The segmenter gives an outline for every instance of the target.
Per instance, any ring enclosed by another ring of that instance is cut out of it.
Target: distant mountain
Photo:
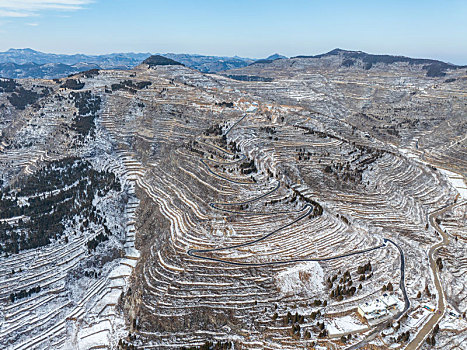
[[[255,60],[248,58],[242,58],[237,56],[233,57],[207,56],[200,55],[180,54],[168,53],[166,54],[161,54],[162,56],[170,58],[185,65],[186,66],[191,68],[196,69],[204,73],[213,73],[225,70],[245,67]]]
[[[68,65],[60,63],[49,63],[43,64],[31,63],[19,64],[8,62],[10,63],[0,63],[0,77],[12,78],[16,79],[31,78],[54,79],[53,78],[63,77],[80,72],[92,69],[99,69],[99,66],[91,63],[80,63],[72,65]]]
[[[402,56],[382,55],[369,54],[361,51],[352,51],[340,49],[335,49],[327,53],[311,56],[297,56],[289,59],[285,56],[276,53],[264,59],[255,60],[248,58],[211,56],[168,53],[164,54],[138,53],[116,53],[101,55],[88,55],[80,54],[68,55],[44,53],[27,48],[25,49],[11,49],[5,52],[0,52],[0,76],[7,78],[59,78],[82,71],[92,69],[131,69],[150,57],[159,57],[159,65],[162,61],[161,56],[205,73],[214,73],[244,68],[248,66],[260,67],[264,65],[282,65],[297,59],[310,59],[310,62],[327,62],[336,67],[348,68],[352,67],[367,70],[377,66],[401,63],[417,66],[425,71],[427,76],[431,77],[444,76],[449,69],[456,69],[464,67],[440,61],[429,59],[411,58]]]
[[[272,55],[271,55],[265,59],[270,60],[271,60],[284,59],[289,58],[283,55],[281,55],[277,53],[276,53]]]
[[[460,66],[432,59],[413,58],[401,56],[369,54],[361,51],[351,51],[339,49],[335,49],[327,53],[311,56],[299,56],[272,60],[266,59],[257,61],[245,67],[223,71],[218,73],[235,80],[254,81],[259,81],[263,82],[283,78],[289,78],[307,72],[323,72],[346,71],[353,71],[357,74],[367,74],[371,72],[375,72],[394,73],[399,72],[403,73],[408,71],[426,76],[430,78],[434,78],[443,77],[457,70],[467,68],[467,66]],[[448,78],[446,82],[452,82],[454,78]]]
[[[152,55],[151,53],[115,53],[103,55],[88,55],[80,54],[68,55],[44,53],[27,48],[25,49],[11,49],[5,52],[0,52],[0,76],[8,78],[56,78],[63,77],[84,70],[96,68],[97,69],[129,69],[138,65]],[[181,63],[186,66],[200,71],[206,73],[211,73],[231,69],[244,67],[255,61],[253,59],[237,57],[224,57],[168,53],[159,55]]]
[[[388,65],[396,63],[407,63],[410,65],[423,65],[422,69],[427,70],[427,76],[432,77],[442,76],[446,75],[446,70],[453,69],[463,68],[466,66],[460,66],[431,59],[412,58],[403,56],[381,55],[370,54],[360,51],[350,51],[337,48],[327,53],[311,56],[297,56],[292,58],[310,58],[317,59],[331,57],[337,57],[341,59],[341,66],[346,67],[357,66],[361,65],[367,71],[377,64],[386,64]]]
[[[150,67],[158,66],[163,65],[161,66],[170,65],[183,65],[182,63],[160,55],[153,55],[143,61],[143,64],[147,64]]]
[[[265,59],[260,59],[250,64],[266,64],[271,63],[276,60],[281,59],[287,59],[287,57],[279,54],[278,53],[274,53],[276,54],[271,55]]]
[[[79,54],[69,55],[45,53],[29,49],[11,49],[5,52],[0,52],[0,63],[8,63],[10,62],[18,64],[34,63],[38,64],[55,63],[59,63],[67,65],[74,65],[80,63],[88,63],[97,65],[104,69],[111,68],[127,68],[136,66],[151,55],[150,53],[115,53],[103,55],[89,55]]]

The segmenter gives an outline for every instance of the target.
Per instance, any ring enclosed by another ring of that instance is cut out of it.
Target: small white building
[[[386,305],[386,307],[388,310],[396,308],[398,304],[398,300],[392,295],[388,293],[384,293],[382,297],[381,298],[382,302]]]
[[[380,318],[384,316],[388,313],[386,304],[380,299],[379,298],[375,300],[370,302],[365,302],[364,304],[360,304],[358,307],[358,313],[363,317],[369,321],[372,320]]]
[[[372,301],[363,303],[358,306],[358,313],[368,321],[372,321],[383,317],[387,315],[397,309],[398,303],[398,299],[392,295],[388,293],[384,293],[382,296]]]

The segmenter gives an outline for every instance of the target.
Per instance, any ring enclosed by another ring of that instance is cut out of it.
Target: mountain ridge
[[[71,54],[63,54],[45,53],[28,48],[23,49],[10,49],[4,52],[0,52],[0,76],[8,78],[57,78],[72,74],[79,72],[73,66],[79,64],[93,64],[93,68],[106,69],[130,69],[140,64],[152,55],[159,55],[176,61],[205,73],[211,73],[229,69],[244,67],[255,61],[254,59],[238,57],[216,56],[209,56],[197,54],[186,54],[166,53],[162,54],[142,53],[114,53],[99,55]],[[46,73],[42,73],[40,69],[33,72],[21,72],[22,68],[29,68],[27,67],[16,67],[19,71],[8,69],[7,63],[13,63],[17,65],[29,65],[33,63],[40,65],[49,64],[61,64],[72,66],[67,68],[65,74],[61,68],[56,75]]]
[[[363,63],[364,70],[369,70],[376,64],[381,63],[386,64],[403,63],[407,63],[410,65],[426,65],[422,68],[427,71],[427,76],[432,77],[446,76],[446,69],[458,69],[467,67],[454,64],[433,59],[421,58],[415,58],[399,55],[377,54],[371,54],[361,51],[344,50],[344,49],[337,48],[325,53],[312,56],[300,55],[291,58],[319,59],[334,56],[339,56],[343,58],[342,66],[346,67],[350,67],[359,62]]]
[[[299,59],[319,59],[338,58],[340,67],[349,68],[355,66],[368,70],[379,64],[407,63],[411,65],[423,65],[422,69],[426,71],[428,77],[440,77],[445,76],[448,69],[457,69],[466,67],[434,59],[420,58],[412,58],[408,56],[371,54],[361,51],[346,50],[337,48],[325,53],[314,55],[300,55],[288,58],[277,53],[271,55],[264,59],[243,58],[238,56],[231,57],[219,56],[209,56],[197,54],[185,54],[167,53],[163,54],[139,53],[114,53],[99,55],[71,54],[72,55],[62,54],[45,53],[28,48],[12,49],[0,53],[0,77],[19,79],[26,78],[41,78],[48,79],[59,78],[78,73],[84,70],[95,69],[130,69],[137,66],[150,57],[155,55],[175,61],[204,73],[215,73],[244,68],[248,66],[258,66],[284,61]]]

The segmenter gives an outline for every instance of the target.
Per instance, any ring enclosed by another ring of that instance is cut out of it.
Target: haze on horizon
[[[388,54],[437,59],[461,65],[467,64],[467,23],[467,2],[460,0],[433,1],[427,0],[381,2],[367,1],[352,2],[344,1],[311,1],[301,0],[281,1],[247,0],[225,1],[202,0],[198,1],[180,0],[175,3],[156,0],[115,1],[93,0],[0,0],[0,52],[13,48],[30,48],[44,52],[65,53],[103,54],[112,52],[191,53],[210,55],[262,58],[276,52],[289,56],[318,54],[329,51],[337,47],[350,50],[358,50],[378,54]]]

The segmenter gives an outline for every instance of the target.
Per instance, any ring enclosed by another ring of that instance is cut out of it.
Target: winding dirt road
[[[420,348],[427,337],[432,331],[436,325],[443,316],[445,312],[446,305],[445,304],[445,293],[440,281],[438,268],[434,258],[434,254],[439,247],[446,246],[449,242],[449,238],[447,234],[443,232],[443,231],[436,222],[436,218],[441,215],[457,206],[465,204],[467,202],[463,201],[458,203],[453,204],[429,214],[429,222],[441,236],[442,240],[431,247],[428,254],[429,258],[430,267],[432,270],[434,277],[434,282],[438,295],[438,304],[435,312],[427,323],[423,327],[412,341],[407,345],[406,350],[415,350]]]

